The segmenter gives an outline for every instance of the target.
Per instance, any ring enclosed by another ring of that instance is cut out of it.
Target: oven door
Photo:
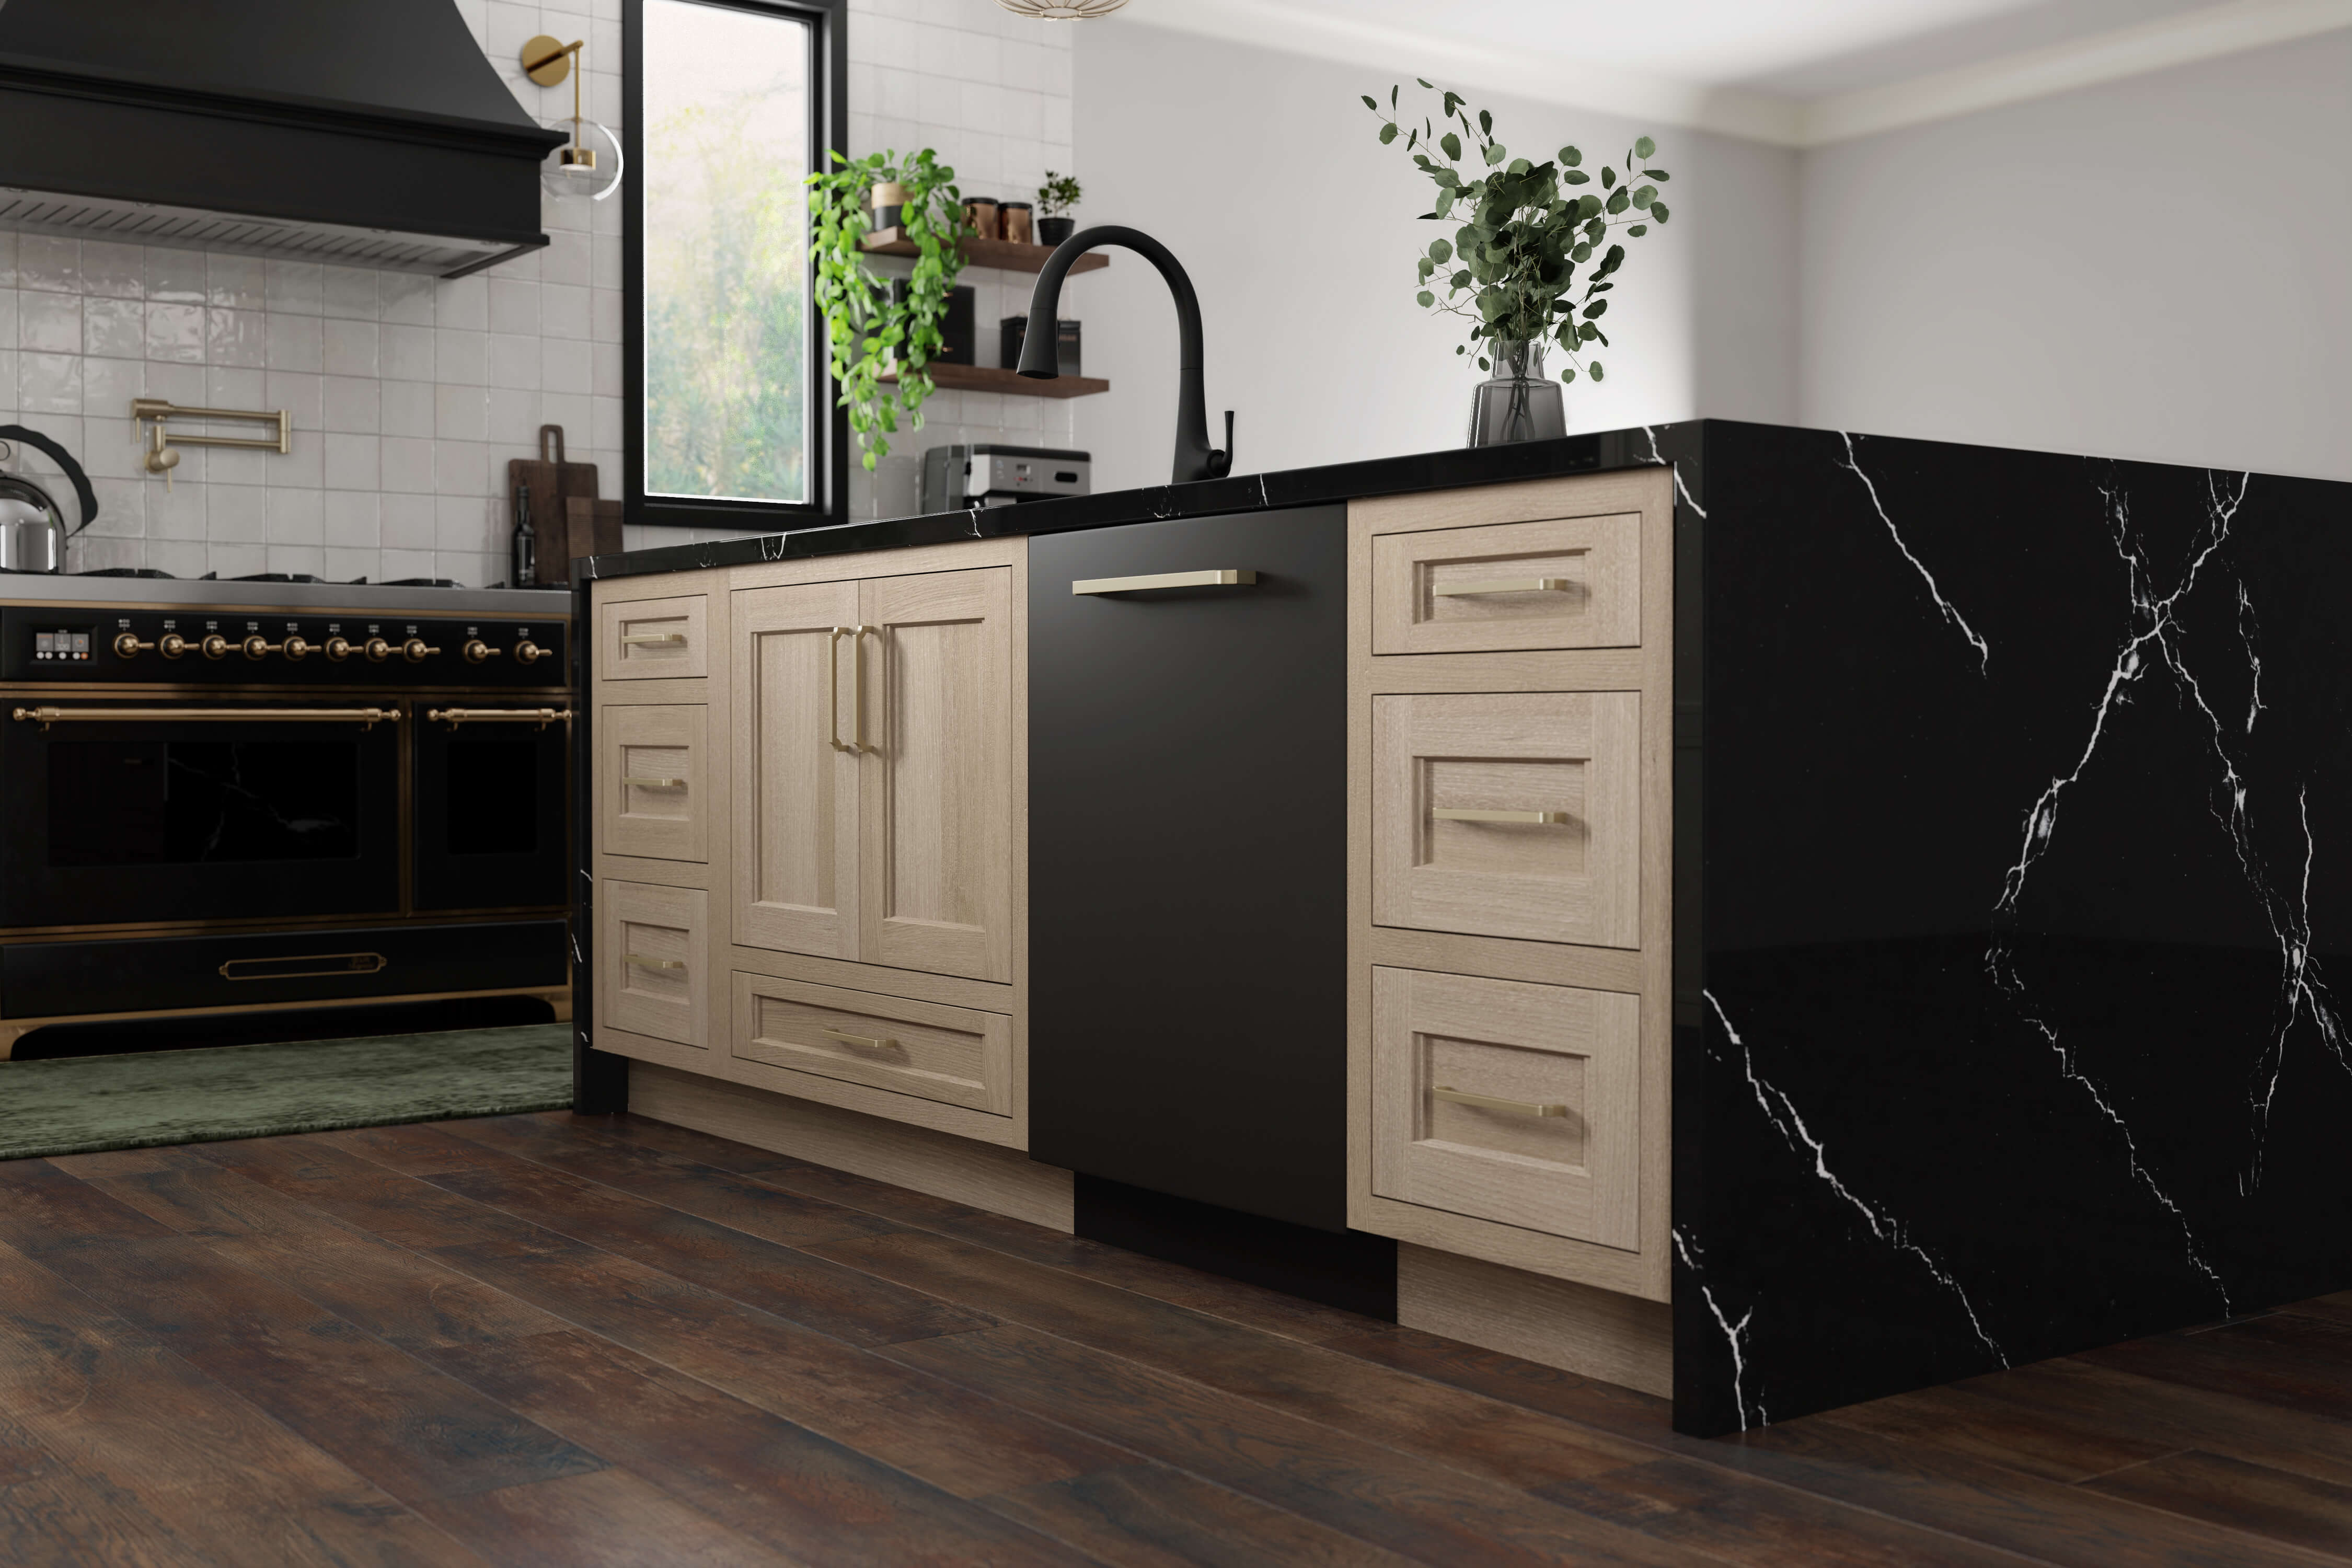
[[[395,913],[400,906],[399,713],[362,700],[326,707],[236,701],[146,704],[71,700],[9,705],[0,724],[0,927],[36,927]]]
[[[415,907],[434,911],[553,908],[565,903],[566,777],[570,712],[560,701],[543,708],[510,702],[489,708],[452,708],[417,701],[415,734]]]

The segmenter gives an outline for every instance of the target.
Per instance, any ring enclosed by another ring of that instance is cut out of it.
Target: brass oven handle
[[[1484,580],[1456,583],[1430,590],[1433,596],[1465,596],[1540,592],[1566,592],[1575,585],[1573,580],[1562,578],[1532,578],[1528,579]]]
[[[688,640],[685,633],[625,635],[618,638],[619,645],[624,647],[637,646],[661,646],[684,645]]]
[[[1135,576],[1072,581],[1071,589],[1074,595],[1097,595],[1153,589],[1197,586],[1253,585],[1258,580],[1254,569],[1210,569]]]
[[[688,787],[688,781],[683,778],[646,777],[625,775],[623,780],[625,784],[648,788],[662,789],[682,789]]]
[[[1565,825],[1570,821],[1570,814],[1562,811],[1466,809],[1457,808],[1433,808],[1430,814],[1433,819],[1466,822],[1546,825]]]
[[[427,710],[427,721],[446,722],[454,729],[467,722],[530,722],[541,729],[553,722],[562,721],[569,727],[574,716],[571,709],[558,710],[544,708],[520,710],[490,710],[450,708]]]
[[[217,968],[222,979],[232,982],[380,973],[389,963],[382,953],[361,952],[270,958],[235,959],[225,962]],[[263,973],[237,973],[242,969],[253,966],[289,963],[325,964],[329,967],[291,970],[272,970]]]
[[[868,1049],[880,1050],[898,1048],[898,1042],[895,1038],[865,1037],[830,1028],[823,1028],[820,1032],[826,1037],[835,1040]]]
[[[661,971],[684,971],[688,966],[684,960],[664,959],[633,953],[624,955],[627,963],[635,966]]]
[[[383,708],[329,709],[226,709],[163,708],[71,709],[45,707],[14,709],[15,720],[37,721],[44,726],[61,721],[160,721],[213,722],[354,722],[370,727],[378,722],[396,723],[401,716],[397,710]]]
[[[1565,1117],[1570,1110],[1565,1104],[1522,1101],[1482,1095],[1459,1090],[1447,1086],[1433,1086],[1429,1091],[1434,1099],[1475,1108],[1543,1118]]]

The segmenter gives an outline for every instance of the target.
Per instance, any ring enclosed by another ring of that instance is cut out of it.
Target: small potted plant
[[[1562,389],[1547,379],[1542,361],[1554,342],[1570,360],[1559,380],[1572,383],[1580,370],[1598,383],[1605,374],[1588,345],[1611,346],[1599,323],[1626,255],[1624,245],[1608,242],[1613,231],[1639,239],[1670,216],[1657,191],[1670,174],[1650,164],[1656,149],[1651,137],[1637,138],[1619,167],[1603,164],[1596,179],[1573,144],[1541,163],[1511,155],[1492,135],[1493,116],[1482,110],[1473,121],[1461,95],[1445,90],[1439,117],[1413,129],[1395,119],[1399,90],[1392,86],[1387,111],[1369,94],[1361,100],[1381,121],[1378,138],[1384,146],[1403,136],[1413,162],[1436,185],[1436,200],[1423,219],[1456,224],[1453,237],[1433,240],[1418,261],[1418,304],[1463,316],[1474,324],[1456,354],[1476,352],[1479,368],[1494,374],[1474,401],[1469,445],[1485,445],[1565,435]]]
[[[875,471],[903,412],[911,429],[922,427],[921,405],[935,388],[929,366],[946,348],[942,328],[962,261],[964,215],[953,169],[939,163],[929,148],[902,159],[893,151],[855,159],[831,151],[832,168],[809,174],[814,254],[814,301],[826,321],[831,371],[861,446],[863,467]],[[917,250],[912,273],[899,289],[871,272],[865,242],[876,226],[894,226]]]
[[[1036,192],[1036,231],[1039,243],[1049,246],[1057,246],[1071,237],[1075,230],[1075,220],[1066,215],[1081,199],[1081,185],[1075,176],[1059,174],[1048,170],[1044,183]]]

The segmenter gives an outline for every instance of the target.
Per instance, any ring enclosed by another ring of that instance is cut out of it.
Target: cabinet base
[[[1397,1249],[1397,1320],[1400,1324],[1666,1398],[1673,1393],[1673,1323],[1668,1304],[1402,1243]]]
[[[1081,1173],[1076,1177],[1075,1231],[1083,1237],[1381,1320],[1397,1320],[1397,1244],[1389,1238],[1359,1232],[1332,1233],[1155,1192]]]

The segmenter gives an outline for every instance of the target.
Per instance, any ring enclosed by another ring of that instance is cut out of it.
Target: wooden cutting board
[[[595,500],[574,495],[566,498],[567,521],[565,546],[571,558],[619,552],[623,548],[623,503],[617,500]],[[541,551],[542,573],[551,570],[553,562]],[[569,583],[568,575],[559,581]]]
[[[598,497],[598,475],[595,464],[566,461],[564,431],[560,425],[545,425],[539,429],[540,455],[536,459],[510,458],[505,516],[507,533],[511,534],[516,500],[521,487],[529,487],[533,526],[537,536],[537,583],[546,585],[569,585],[569,563],[573,555],[597,553],[600,547],[590,537],[574,543],[571,532],[569,502],[575,498],[593,503]],[[612,550],[619,548],[617,522]]]

